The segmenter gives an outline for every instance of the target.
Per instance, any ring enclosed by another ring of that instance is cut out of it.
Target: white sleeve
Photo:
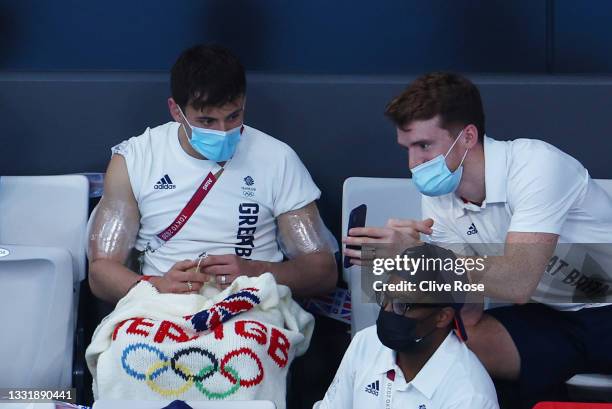
[[[273,206],[274,218],[289,211],[296,210],[303,207],[316,200],[320,197],[321,193],[313,181],[308,171],[295,152],[290,147],[286,146],[286,149],[280,153],[281,157],[280,168],[276,171],[279,176],[278,182],[273,188]]]
[[[139,202],[140,198],[141,189],[143,182],[143,175],[146,171],[147,163],[145,151],[146,151],[145,147],[141,138],[150,132],[148,127],[144,134],[139,137],[133,137],[114,146],[111,149],[112,154],[118,154],[124,157],[130,182],[136,201]]]
[[[333,380],[328,389],[318,409],[351,409],[353,406],[353,393],[355,377],[355,373],[354,360],[366,358],[362,357],[354,356],[359,349],[356,345],[362,337],[358,332],[351,342],[344,355],[340,365]]]
[[[497,401],[491,399],[483,395],[477,394],[472,394],[461,399],[453,402],[449,405],[444,407],[447,409],[463,409],[467,408],[474,409],[499,409],[499,405]]]
[[[508,201],[512,215],[509,232],[536,232],[560,234],[568,213],[572,207],[584,197],[588,183],[588,172],[577,160],[551,146],[535,140],[531,145],[527,145],[532,149],[525,148],[514,154],[515,160],[520,162],[513,166],[508,176]]]

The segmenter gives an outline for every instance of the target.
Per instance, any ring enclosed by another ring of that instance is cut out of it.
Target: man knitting
[[[171,77],[172,96],[167,101],[173,121],[153,128],[114,147],[112,157],[106,174],[104,192],[90,231],[89,281],[93,294],[114,304],[139,280],[146,279],[161,293],[196,293],[210,277],[221,287],[226,287],[240,275],[255,276],[270,271],[278,283],[289,286],[294,295],[324,294],[334,287],[337,279],[336,263],[315,203],[321,193],[294,151],[284,143],[244,124],[246,100],[246,81],[243,66],[228,50],[215,46],[197,46],[184,51],[172,68]],[[133,246],[142,254],[142,275],[124,266]],[[209,255],[196,273],[197,258],[202,252]],[[283,245],[289,260],[285,262],[277,241]]]
[[[226,399],[239,400],[262,399],[274,401],[279,408],[285,407],[285,382],[288,367],[295,356],[303,354],[308,347],[315,321],[291,297],[325,294],[336,284],[337,274],[333,244],[314,204],[321,194],[295,152],[284,143],[244,124],[246,81],[243,66],[228,50],[215,46],[197,46],[182,52],[171,71],[172,96],[167,103],[174,121],[150,129],[115,146],[106,175],[104,194],[93,218],[89,234],[89,284],[95,296],[118,305],[100,324],[86,353],[96,399],[166,399],[199,400]],[[137,266],[128,265],[133,252],[139,254]]]

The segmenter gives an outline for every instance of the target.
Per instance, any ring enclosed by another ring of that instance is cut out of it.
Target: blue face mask
[[[220,131],[203,128],[195,127],[188,122],[181,109],[178,109],[192,131],[189,141],[192,147],[201,155],[210,160],[218,162],[223,162],[229,160],[234,154],[240,139],[241,133],[242,125],[227,131]]]
[[[417,166],[411,169],[413,182],[419,191],[426,196],[438,196],[454,192],[457,188],[461,179],[463,170],[462,165],[468,151],[466,151],[457,169],[452,173],[446,163],[446,158],[453,148],[463,133],[463,129],[445,155],[439,155],[433,159]]]

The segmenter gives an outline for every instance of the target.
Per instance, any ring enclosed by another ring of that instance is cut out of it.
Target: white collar
[[[458,218],[465,215],[466,211],[479,212],[489,204],[496,203],[506,203],[507,181],[507,143],[502,141],[495,140],[485,135],[483,143],[484,147],[485,171],[485,193],[486,197],[481,206],[469,202],[465,202],[454,193],[452,202],[454,218]]]
[[[484,141],[485,175],[486,203],[506,203],[507,181],[507,143],[502,141],[498,141],[488,137],[485,134]]]
[[[430,400],[451,366],[459,355],[461,347],[461,341],[455,336],[454,331],[450,331],[448,335],[418,373],[412,381],[408,383],[418,390]],[[388,348],[383,346],[384,349],[381,357],[375,365],[373,370],[378,374],[387,374],[390,370],[401,371],[396,362],[396,352]]]

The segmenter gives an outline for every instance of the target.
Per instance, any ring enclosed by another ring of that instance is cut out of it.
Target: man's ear
[[[443,307],[437,315],[436,319],[436,327],[439,328],[445,328],[449,326],[453,321],[455,316],[455,310],[451,307]]]
[[[183,118],[179,110],[179,106],[178,105],[172,97],[169,97],[167,101],[168,104],[169,112],[174,121],[182,123],[183,122]]]
[[[478,142],[478,138],[479,136],[477,126],[470,124],[465,127],[463,132],[464,146],[465,149],[470,149],[474,147]]]

